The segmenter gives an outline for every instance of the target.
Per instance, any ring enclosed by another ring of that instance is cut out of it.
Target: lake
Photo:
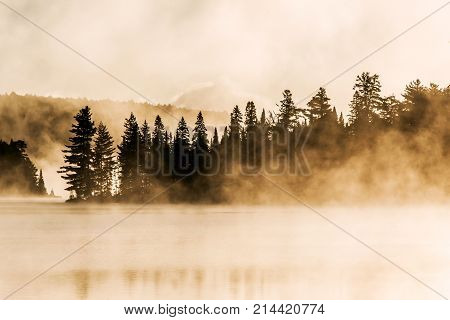
[[[143,208],[9,297],[13,299],[440,299],[437,294],[354,239],[306,207],[300,206],[232,206],[148,205]],[[3,298],[138,208],[138,205],[71,205],[56,201],[7,199],[0,201],[0,294]],[[442,294],[450,297],[450,211],[448,205],[430,206],[318,207],[319,212],[414,276]]]

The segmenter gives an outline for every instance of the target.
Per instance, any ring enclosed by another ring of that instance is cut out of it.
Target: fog
[[[247,1],[243,2],[190,0],[164,1],[115,1],[114,5],[104,0],[87,1],[17,0],[6,2],[47,30],[152,100],[161,103],[168,103],[204,83],[229,84],[230,90],[240,95],[260,97],[264,107],[271,108],[279,101],[280,91],[290,88],[299,100],[443,4],[440,0],[425,1],[311,1]],[[0,60],[0,91],[71,97],[108,98],[124,100],[141,98],[2,6],[0,10]],[[448,35],[443,31],[448,29],[448,6],[328,86],[329,94],[339,111],[346,111],[351,97],[351,88],[356,75],[368,70],[382,74],[385,94],[400,93],[404,84],[419,77],[425,83],[433,81],[444,86],[448,80],[445,70],[450,69],[450,48]]]
[[[324,135],[330,145],[318,151],[310,147],[305,153],[306,175],[240,176],[221,176],[203,193],[221,205],[174,204],[177,195],[198,195],[201,187],[179,183],[112,230],[10,297],[17,299],[433,299],[441,297],[301,204],[306,203],[443,295],[450,295],[448,216],[450,188],[448,102],[436,102],[441,113],[412,134],[378,128],[377,134],[348,139],[343,149],[338,136]],[[125,119],[133,111],[141,125],[145,119],[152,124],[157,113],[171,132],[182,115],[191,127],[199,110],[215,110],[204,113],[210,139],[213,127],[229,124],[229,110],[235,105],[255,100],[259,117],[262,108],[274,110],[284,89],[290,89],[302,108],[305,96],[445,3],[437,0],[423,1],[256,1],[197,0],[145,1],[67,0],[6,0],[9,5],[141,94],[135,93],[0,4],[0,139],[25,139],[31,160],[43,170],[47,188],[67,198],[66,186],[56,170],[63,164],[62,149],[68,138],[73,116],[83,106],[90,105],[96,125],[103,120],[118,145]],[[63,199],[14,197],[0,198],[0,294],[2,298],[136,209],[138,204],[66,204]],[[382,96],[393,94],[400,98],[406,84],[419,77],[426,86],[431,81],[447,88],[450,48],[448,35],[448,6],[326,86],[332,105],[346,116],[356,75],[365,70],[381,74]],[[153,196],[166,187],[155,182],[151,191]],[[339,159],[329,165],[326,158]],[[166,112],[153,105],[163,104]]]
[[[439,299],[439,296],[303,206],[172,206],[146,207],[12,296],[11,299]],[[77,248],[112,224],[137,208],[129,205],[68,205],[57,203],[0,202],[0,233],[4,239],[0,251],[5,260],[0,266],[0,295],[4,297],[34,276]],[[317,210],[439,292],[448,296],[450,285],[447,266],[450,262],[447,206],[422,205],[420,206],[316,207]]]

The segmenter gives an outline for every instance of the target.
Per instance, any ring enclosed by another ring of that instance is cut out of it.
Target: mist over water
[[[215,206],[149,205],[12,296],[13,299],[274,299],[439,299],[437,295],[303,206]],[[0,202],[0,255],[4,258],[0,268],[0,295],[5,296],[137,208],[133,205],[68,205],[58,202],[29,202],[8,199]],[[448,205],[398,206],[380,206],[374,207],[317,207],[320,212],[415,276],[445,295],[450,293],[449,269],[450,247]]]
[[[15,0],[13,6],[25,20],[6,7],[0,13],[1,52],[0,105],[0,213],[0,298],[23,299],[439,299],[450,294],[450,201],[450,88],[448,78],[449,63],[448,20],[440,0],[419,3],[371,1],[326,2],[285,0],[277,3],[266,1],[137,1],[111,5],[106,0],[66,1],[44,6],[28,0]],[[183,150],[191,156],[200,154],[199,134],[201,130],[208,153],[219,150],[215,167],[237,169],[229,174],[193,175],[171,169],[167,177],[140,175],[141,160],[165,143],[159,168],[168,168],[181,158],[175,150],[178,130],[185,137]],[[61,150],[82,145],[70,145],[77,112],[86,105],[92,108],[92,122],[83,120],[84,127],[106,125],[111,135],[111,155],[104,151],[92,157],[95,141],[72,161]],[[240,170],[254,158],[261,161],[262,172],[288,153],[285,169],[299,159],[305,172],[246,175]],[[139,138],[126,145],[127,137],[141,137],[145,120],[153,133],[157,115],[162,117],[164,137],[142,149]],[[295,147],[276,141],[276,131],[293,138],[299,130],[313,133]],[[99,179],[99,159],[124,159]],[[137,212],[88,245],[83,246],[117,222]],[[259,139],[251,139],[255,128],[262,128]],[[366,71],[381,72],[383,85],[378,83],[378,73],[371,76]],[[137,130],[127,136],[128,122]],[[212,139],[215,126],[218,130],[217,143]],[[69,162],[72,168],[57,172]],[[68,197],[72,188],[71,203],[63,203]],[[68,45],[85,58],[67,50]]]

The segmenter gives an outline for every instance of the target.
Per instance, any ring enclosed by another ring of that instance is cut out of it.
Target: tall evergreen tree
[[[266,119],[265,109],[263,108],[260,118],[260,119],[259,123],[262,124],[266,124],[267,120]]]
[[[405,107],[409,110],[411,110],[415,105],[424,104],[426,101],[426,90],[425,86],[423,86],[420,80],[416,79],[408,84],[405,89],[403,94],[402,95],[404,99],[404,107]]]
[[[232,160],[235,161],[239,161],[241,154],[241,135],[243,130],[242,125],[242,114],[238,106],[236,105],[233,110],[230,116],[229,137],[228,141],[227,150],[227,155],[228,161]]]
[[[159,148],[163,144],[164,140],[164,134],[165,130],[164,125],[160,116],[158,114],[155,119],[154,125],[154,129],[152,135],[152,144],[156,150],[156,148]]]
[[[140,129],[140,141],[142,145],[140,148],[142,152],[146,152],[149,150],[151,143],[151,138],[150,129],[147,121],[145,119],[144,122]]]
[[[130,116],[124,123],[125,130],[122,136],[122,141],[118,148],[119,149],[118,160],[120,179],[119,193],[123,196],[134,196],[140,194],[141,181],[139,175],[139,170],[138,166],[140,165],[138,152],[139,144],[139,134],[140,136],[139,127],[136,118],[132,112]]]
[[[223,134],[221,139],[220,142],[221,149],[223,149],[225,148],[228,143],[227,141],[229,138],[229,131],[227,126],[225,126]],[[223,151],[224,152],[226,150],[223,150]]]
[[[341,111],[338,121],[338,123],[341,128],[344,128],[345,126],[345,121],[343,115],[343,114]]]
[[[247,103],[245,111],[245,122],[244,120],[245,127],[243,135],[243,149],[242,160],[246,165],[243,169],[248,169],[256,164],[256,157],[257,147],[256,143],[258,139],[257,135],[258,126],[257,128],[258,122],[255,104],[251,101]]]
[[[112,196],[113,182],[113,176],[116,166],[114,142],[106,126],[101,121],[98,126],[97,133],[95,139],[95,143],[93,157],[93,168],[95,180],[94,196],[95,195],[102,198],[106,198]]]
[[[419,79],[413,81],[407,85],[403,94],[402,95],[404,99],[400,113],[400,120],[402,129],[409,131],[416,131],[421,125],[425,121],[426,110],[429,104],[427,96],[426,88],[424,87]]]
[[[229,130],[230,138],[235,141],[240,139],[243,128],[242,127],[242,114],[238,106],[236,105],[233,109],[233,110],[230,116],[230,123]]]
[[[39,175],[37,185],[37,193],[40,195],[47,195],[47,191],[46,189],[44,180],[43,175],[42,169],[39,170]]]
[[[292,131],[298,124],[300,116],[300,109],[296,107],[292,97],[290,90],[285,90],[283,93],[283,99],[280,101],[278,119],[279,124],[284,130]]]
[[[168,171],[168,166],[165,165],[165,159],[168,155],[164,155],[165,149],[165,127],[160,116],[157,115],[154,122],[154,128],[152,133],[149,163],[148,163],[151,174],[160,178],[167,169]]]
[[[323,119],[329,115],[332,111],[331,105],[329,104],[329,100],[330,100],[327,96],[325,88],[320,87],[316,95],[307,103],[308,108],[306,111],[307,116],[309,120],[310,124],[312,124],[318,120]]]
[[[178,124],[174,141],[174,174],[177,176],[181,176],[192,173],[192,165],[190,157],[190,137],[189,130],[183,116]]]
[[[270,125],[266,116],[265,109],[263,109],[261,114],[259,124],[258,122],[259,128],[259,130],[258,130],[263,140],[261,142],[266,141],[266,143],[269,139],[270,131]]]
[[[246,131],[251,130],[252,130],[252,128],[256,127],[258,121],[257,118],[256,109],[255,105],[253,101],[249,101],[246,106],[245,113],[245,123],[244,121]]]
[[[361,132],[364,130],[368,130],[372,128],[372,124],[377,116],[376,111],[379,110],[382,99],[380,95],[381,87],[378,74],[371,75],[367,72],[363,72],[362,74],[357,76],[355,84],[353,88],[354,92],[353,98],[350,104],[350,113],[349,124],[351,129],[351,133],[355,135],[357,132]]]
[[[70,144],[65,146],[67,148],[63,151],[65,164],[59,172],[65,174],[61,177],[67,181],[68,186],[65,190],[75,193],[75,197],[79,199],[86,199],[92,196],[93,188],[95,184],[93,176],[92,164],[93,158],[93,152],[91,144],[96,129],[92,120],[92,115],[89,107],[87,106],[79,111],[74,117],[75,121],[70,132],[72,135],[69,139]]]
[[[199,112],[197,116],[196,122],[193,131],[192,147],[193,149],[194,165],[196,166],[195,170],[199,173],[205,173],[207,163],[206,163],[208,155],[209,149],[207,131],[204,121],[203,117],[202,112]]]
[[[220,145],[218,133],[216,126],[214,129],[213,139],[212,137],[211,145],[211,149],[213,150],[217,150],[218,146]]]
[[[265,109],[263,109],[261,114],[259,124],[258,122],[257,139],[257,143],[256,141],[257,149],[257,160],[260,165],[262,163],[261,162],[267,151],[268,151],[267,148],[269,144],[270,136],[270,125],[266,117]]]
[[[382,100],[379,110],[381,119],[386,126],[392,126],[397,123],[398,117],[399,117],[400,107],[400,102],[394,97],[396,96],[390,95],[392,96],[384,97]]]
[[[218,174],[220,169],[221,157],[221,147],[217,128],[215,126],[213,136],[211,140],[210,147],[210,158],[211,162],[210,165],[211,171],[210,173],[214,174]]]
[[[215,167],[218,168],[221,173],[230,172],[228,171],[232,169],[230,158],[231,160],[230,147],[231,143],[230,142],[230,136],[228,126],[225,126],[223,134],[220,140],[219,150],[219,154],[217,158],[219,159],[219,165]]]
[[[139,152],[139,159],[140,163],[139,167],[141,175],[141,195],[147,194],[150,189],[151,182],[149,175],[149,163],[151,155],[151,137],[150,128],[147,121],[145,120],[140,129],[140,136],[139,143],[140,141]]]
[[[207,131],[204,121],[203,117],[202,112],[199,112],[197,116],[196,122],[194,127],[193,132],[192,144],[195,151],[201,153],[207,152],[209,148],[208,144]]]

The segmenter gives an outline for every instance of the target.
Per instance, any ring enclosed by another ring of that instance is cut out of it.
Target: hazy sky
[[[88,0],[4,0],[9,4],[47,30],[153,100],[164,103],[172,101],[176,96],[192,87],[205,82],[226,82],[236,89],[258,96],[273,104],[279,100],[283,89],[288,88],[292,90],[296,99],[300,99],[446,2],[446,0],[398,1],[316,1],[294,0],[290,1],[172,0],[130,0],[124,1]],[[0,91],[49,95],[142,100],[138,96],[80,58],[0,4]],[[352,85],[356,75],[364,70],[380,74],[385,94],[400,93],[406,83],[418,77],[427,83],[433,81],[443,86],[450,84],[450,4],[432,17],[328,86],[329,95],[338,110],[346,110],[352,94]]]

